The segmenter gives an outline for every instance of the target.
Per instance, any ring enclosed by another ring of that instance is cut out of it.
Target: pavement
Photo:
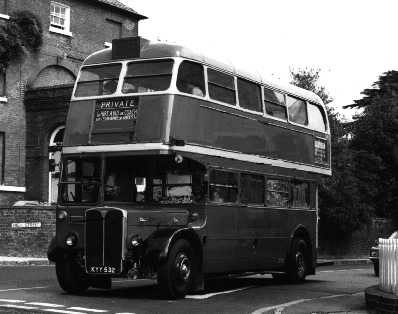
[[[0,266],[26,266],[30,265],[37,266],[47,266],[52,264],[47,258],[43,257],[18,257],[0,256]],[[325,259],[321,258],[317,260],[317,267],[323,266],[340,265],[360,265],[371,264],[371,261],[367,258],[358,258],[336,259]]]

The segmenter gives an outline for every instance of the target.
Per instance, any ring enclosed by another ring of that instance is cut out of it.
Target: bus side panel
[[[258,242],[256,256],[256,263],[258,268],[263,269],[281,269],[283,268],[286,255],[289,249],[292,234],[297,227],[301,225],[306,229],[310,237],[311,243],[307,243],[314,249],[315,243],[315,234],[316,212],[308,210],[290,209],[265,208],[264,211],[267,219],[265,229],[262,225],[257,232]]]
[[[155,95],[149,96],[131,97],[131,99],[138,99],[138,107],[136,119],[124,119],[122,114],[119,118],[122,120],[115,120],[114,117],[104,118],[100,121],[95,121],[93,117],[97,100],[73,101],[71,102],[68,114],[64,145],[71,146],[98,144],[144,143],[153,142],[168,142],[168,134],[167,127],[169,123],[169,117],[170,99],[171,95]],[[104,111],[110,111],[114,109],[105,108]],[[123,98],[128,100],[129,98]]]
[[[154,96],[142,96],[140,99],[134,141],[139,143],[148,142],[168,142],[168,135],[167,128],[169,121],[168,113],[170,108],[170,103],[172,103],[173,95],[158,95]]]
[[[63,145],[66,146],[83,145],[87,145],[89,141],[89,135],[94,108],[95,104],[95,100],[88,100],[84,101],[72,101],[69,106],[69,108],[66,125]]]
[[[175,138],[185,140],[186,143],[196,144],[226,149],[240,152],[305,163],[314,163],[314,147],[312,134],[295,131],[271,123],[265,118],[240,111],[224,106],[214,104],[200,100],[182,96],[175,96],[171,130],[171,135]]]
[[[203,248],[204,250],[204,263],[203,267],[204,273],[221,273],[234,271],[240,268],[239,263],[236,258],[237,240],[237,229],[236,212],[237,208],[233,206],[217,205],[208,205],[206,208],[206,242]]]

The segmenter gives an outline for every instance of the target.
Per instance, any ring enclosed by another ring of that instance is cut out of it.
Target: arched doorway
[[[49,152],[49,184],[48,203],[54,203],[57,201],[58,191],[58,186],[60,175],[60,166],[61,152],[62,146],[65,127],[64,125],[56,127],[52,133],[51,133],[48,150]]]

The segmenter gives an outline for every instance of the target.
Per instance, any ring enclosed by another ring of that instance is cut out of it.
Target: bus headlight
[[[69,234],[65,239],[65,242],[66,246],[70,247],[74,247],[77,243],[77,238],[76,234],[72,233],[73,234]]]
[[[57,220],[63,220],[67,218],[68,214],[65,210],[60,210],[59,212],[58,210],[57,216]]]
[[[128,242],[128,247],[131,248],[135,248],[139,246],[143,242],[141,238],[137,235],[133,235],[132,238],[131,236]]]

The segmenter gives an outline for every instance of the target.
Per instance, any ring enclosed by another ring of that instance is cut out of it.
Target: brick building
[[[0,0],[0,23],[6,23],[15,11],[27,10],[35,14],[41,21],[43,28],[43,44],[38,53],[28,53],[19,61],[12,61],[0,76],[0,205],[10,204],[19,199],[27,199],[50,202],[55,200],[58,171],[57,163],[59,156],[58,147],[62,140],[63,128],[72,87],[80,64],[88,54],[108,46],[113,38],[125,37],[138,35],[138,22],[145,17],[116,0]],[[53,159],[52,166],[49,167],[49,159]]]

